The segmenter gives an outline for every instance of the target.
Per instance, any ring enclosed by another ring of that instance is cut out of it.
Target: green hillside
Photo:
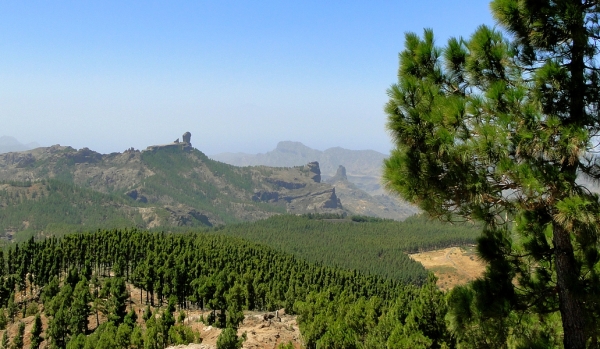
[[[178,149],[162,149],[159,151],[142,153],[142,161],[154,174],[143,181],[143,194],[152,197],[168,197],[177,202],[217,216],[225,223],[239,222],[240,221],[231,210],[232,204],[237,204],[249,206],[260,205],[260,209],[268,212],[279,213],[285,213],[285,208],[281,206],[270,205],[261,205],[250,200],[251,195],[258,186],[253,180],[252,173],[247,169],[236,167],[208,159],[203,153],[195,149],[189,154],[184,154]],[[201,161],[208,169],[211,175],[219,179],[219,181],[209,180],[207,176],[194,170],[198,167],[197,161]],[[228,184],[219,185],[219,182]]]
[[[24,241],[30,236],[36,235],[47,236],[59,236],[67,232],[93,231],[99,229],[114,228],[142,224],[143,220],[137,211],[131,206],[129,210],[123,209],[126,205],[136,205],[124,197],[113,194],[106,194],[56,180],[44,180],[36,183],[24,182],[8,182],[0,183],[0,231],[9,232],[9,236],[19,241]]]
[[[408,257],[407,253],[429,250],[475,243],[477,237],[480,233],[480,228],[470,225],[450,225],[416,216],[401,222],[391,220],[373,219],[320,219],[324,216],[307,215],[303,216],[282,215],[259,221],[226,226],[210,230],[215,233],[243,238],[273,247],[311,261],[383,276],[406,282],[422,283],[428,275],[420,263],[415,262]]]
[[[332,186],[313,180],[311,172],[303,167],[288,168],[236,167],[212,160],[197,149],[177,144],[152,147],[142,152],[133,150],[103,155],[86,148],[78,150],[68,147],[54,146],[21,153],[0,154],[0,235],[22,239],[36,232],[43,235],[108,228],[133,226],[144,229],[171,229],[182,226],[191,227],[211,226],[257,220],[284,213],[329,212],[343,212]]]

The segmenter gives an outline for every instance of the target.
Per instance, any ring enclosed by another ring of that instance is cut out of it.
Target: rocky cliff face
[[[300,168],[278,169],[272,169],[273,173],[264,180],[272,186],[268,189],[260,190],[256,191],[252,197],[254,201],[260,202],[277,203],[285,206],[288,213],[302,214],[303,213],[343,213],[343,207],[332,186],[321,182],[319,162],[312,162]]]
[[[230,153],[223,153],[210,156],[214,159],[237,166],[253,166],[262,165],[278,167],[283,166],[298,166],[315,161],[319,162],[322,180],[334,176],[339,166],[343,165],[347,171],[347,179],[361,189],[372,195],[387,195],[381,184],[381,168],[386,155],[372,150],[351,150],[338,147],[331,148],[321,151],[310,148],[299,142],[284,141],[278,143],[275,149],[269,152],[262,154]]]

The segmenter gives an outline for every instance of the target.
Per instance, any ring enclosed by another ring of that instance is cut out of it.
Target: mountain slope
[[[387,155],[371,150],[350,150],[338,147],[331,148],[321,151],[310,148],[299,142],[284,141],[278,143],[276,149],[263,154],[225,153],[218,154],[211,156],[216,160],[238,166],[254,166],[258,165],[275,166],[296,166],[312,161],[318,161],[324,178],[328,183],[334,183],[330,179],[335,177],[340,165],[345,169],[344,180],[334,184],[338,194],[347,209],[355,213],[394,219],[402,219],[417,212],[417,208],[396,197],[389,195],[381,186],[381,167]]]
[[[76,150],[70,147],[56,146],[15,153],[0,154],[0,215],[7,224],[0,224],[0,232],[15,234],[22,231],[51,231],[50,224],[66,225],[71,228],[85,226],[114,226],[109,220],[143,228],[153,228],[181,226],[215,225],[266,218],[278,213],[333,213],[340,214],[345,212],[331,185],[320,182],[320,171],[317,163],[292,168],[236,167],[210,159],[187,143],[175,143],[162,146],[153,146],[142,152],[131,149],[123,153],[101,154],[86,148]],[[64,204],[53,206],[60,211],[54,213],[52,222],[30,212],[45,210],[51,199]]]

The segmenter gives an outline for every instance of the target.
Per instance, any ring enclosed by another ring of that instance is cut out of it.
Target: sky
[[[386,153],[394,146],[385,127],[386,117],[382,109],[387,100],[386,89],[397,80],[398,53],[402,50],[405,32],[422,33],[424,28],[433,28],[439,46],[452,36],[468,37],[480,24],[494,25],[488,2],[479,0],[361,1],[260,1],[230,0],[198,1],[8,1],[0,1],[0,134],[14,137],[23,143],[36,142],[44,146],[59,144],[79,148],[87,147],[102,153],[121,152],[130,147],[143,150],[150,145],[170,143],[187,131],[192,132],[192,145],[208,155],[224,152],[263,153],[274,149],[278,141],[298,141],[318,150],[338,146],[350,149],[371,149]]]

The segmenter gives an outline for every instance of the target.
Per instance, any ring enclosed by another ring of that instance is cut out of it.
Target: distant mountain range
[[[283,141],[278,143],[275,149],[266,153],[257,154],[237,153],[222,153],[209,156],[213,159],[236,166],[254,166],[261,165],[277,167],[296,166],[313,161],[319,162],[323,180],[333,185],[345,206],[357,213],[395,219],[403,218],[418,212],[417,208],[394,196],[385,191],[381,183],[381,168],[386,155],[373,150],[350,150],[339,147],[330,148],[323,151],[313,149],[299,142]],[[368,205],[365,200],[369,195]]]
[[[209,156],[218,161],[237,166],[255,166],[260,165],[278,167],[298,166],[313,161],[319,162],[321,171],[324,179],[334,176],[340,165],[345,167],[348,179],[362,189],[373,195],[385,194],[380,183],[381,167],[386,155],[373,150],[350,150],[339,147],[330,148],[323,151],[315,150],[299,142],[283,141],[278,143],[275,149],[264,154],[230,153],[222,153]]]
[[[205,154],[191,146],[190,138],[184,136],[185,141],[150,147],[143,151],[130,149],[122,153],[101,154],[87,148],[77,150],[67,146],[40,147],[32,150],[0,154],[0,236],[13,237],[19,240],[32,235],[55,235],[70,231],[109,229],[127,226],[148,229],[152,228],[169,230],[173,227],[211,226],[244,221],[252,221],[283,213],[361,214],[401,220],[414,213],[414,208],[399,206],[382,196],[374,197],[352,184],[342,175],[331,183],[323,182],[319,163],[312,160],[298,166],[269,167],[265,166],[238,167],[208,158]],[[352,164],[358,169],[362,158],[356,158]]]
[[[13,137],[7,136],[0,136],[0,153],[17,152],[29,150],[36,148],[40,146],[38,143],[34,142],[26,144],[23,144]]]

